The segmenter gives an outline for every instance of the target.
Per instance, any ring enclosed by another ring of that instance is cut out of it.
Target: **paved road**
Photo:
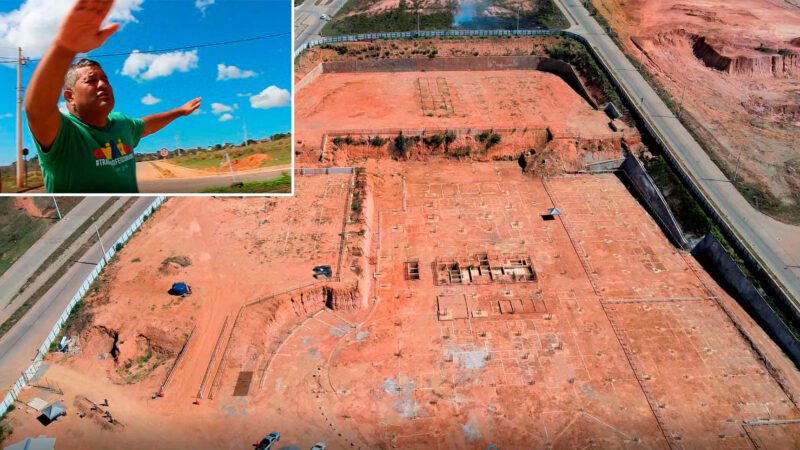
[[[234,175],[217,175],[204,177],[190,178],[169,178],[150,180],[139,180],[139,187],[141,193],[201,193],[205,188],[216,187],[222,187],[229,186],[236,182],[266,181],[278,178],[285,172],[291,172],[291,166],[283,166],[267,170],[252,172],[241,172]]]
[[[573,26],[568,30],[585,38],[605,60],[617,79],[638,103],[638,107],[656,128],[675,156],[733,229],[751,249],[753,253],[784,287],[800,310],[800,228],[783,224],[755,210],[729,181],[663,102],[652,88],[632,65],[621,50],[583,6],[575,0],[557,0],[558,7],[567,12],[568,19]]]
[[[338,11],[348,0],[306,0],[304,3],[295,9],[295,51],[309,41],[315,40],[320,38],[319,34],[327,21],[320,18],[323,14],[333,17]]]
[[[79,263],[73,265],[66,273],[6,335],[0,339],[0,395],[8,390],[16,381],[36,356],[37,351],[66,307],[87,277],[94,269],[96,265]],[[115,242],[146,209],[153,201],[153,197],[141,197],[102,237],[104,242]],[[94,246],[80,257],[80,261],[98,261],[103,257],[99,244]]]
[[[17,291],[11,292],[13,298],[6,304],[0,307],[0,325],[4,322],[26,301],[59,270],[66,264],[72,264],[80,255],[74,254],[89,240],[96,242],[96,232],[94,227],[90,227],[74,240],[60,256],[50,263],[48,267],[42,272],[35,274],[36,278],[20,295],[13,297]],[[98,226],[104,223],[128,201],[128,197],[116,197],[116,201],[103,211],[98,210],[95,216]],[[55,250],[61,243],[54,243],[50,250]]]
[[[96,214],[101,205],[107,201],[110,197],[87,197],[66,214],[60,221],[55,224],[18,260],[0,277],[0,309],[5,308],[11,299],[47,258],[92,215]]]

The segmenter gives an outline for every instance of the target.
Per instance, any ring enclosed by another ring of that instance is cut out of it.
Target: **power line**
[[[290,32],[278,33],[234,40],[184,46],[151,50],[136,50],[135,52],[143,54],[149,54],[170,52],[204,48],[229,45],[250,42],[284,36],[290,35]],[[123,56],[128,56],[134,53],[134,50],[126,52],[93,55],[93,54],[86,55],[92,58],[114,57]],[[16,58],[0,57],[0,63],[6,63],[17,62]],[[40,62],[41,58],[28,60],[31,62]]]

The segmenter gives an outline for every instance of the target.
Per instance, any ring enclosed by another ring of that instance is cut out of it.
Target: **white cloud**
[[[209,6],[214,4],[216,0],[196,0],[195,2],[195,6],[202,11],[204,15],[205,9]]]
[[[235,66],[227,66],[224,64],[218,64],[218,73],[217,80],[244,79],[253,77],[257,76],[257,73],[251,70],[242,70]]]
[[[58,107],[60,111],[64,114],[69,114],[69,109],[68,111],[67,103],[64,101],[60,102],[59,101]]]
[[[212,113],[216,115],[223,114],[221,113],[233,112],[234,108],[230,106],[220,103],[215,103],[217,102],[213,103],[212,104]]]
[[[250,97],[254,94],[250,93],[236,93],[237,97]]]
[[[230,114],[228,113],[226,113],[219,117],[219,121],[222,122],[226,122],[232,120],[233,120],[234,117]]]
[[[149,93],[144,97],[142,98],[141,102],[145,105],[150,106],[155,105],[161,102],[163,100],[156,97]]]
[[[250,101],[251,107],[258,109],[267,109],[277,107],[281,107],[289,105],[292,96],[288,90],[279,88],[273,85],[263,90],[260,94],[250,97]]]
[[[0,13],[0,56],[16,56],[16,51],[11,48],[22,47],[26,56],[34,58],[41,57],[54,38],[59,27],[60,22],[77,0],[26,0],[17,9],[6,12]],[[106,22],[114,21],[123,25],[132,22],[136,22],[135,12],[140,11],[143,0],[116,0]]]
[[[6,113],[4,114],[0,114],[0,119],[11,118],[15,116],[11,113]]]
[[[188,52],[179,51],[161,54],[140,53],[137,49],[125,61],[121,74],[132,78],[138,81],[147,80],[151,80],[160,77],[170,76],[175,72],[187,72],[198,67],[199,58],[197,50],[188,51]]]
[[[205,111],[199,108],[195,111],[189,115],[193,116],[197,115],[201,115],[205,114]]]

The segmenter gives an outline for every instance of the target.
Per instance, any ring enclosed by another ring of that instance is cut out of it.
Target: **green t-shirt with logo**
[[[109,116],[109,120],[105,128],[98,128],[87,124],[71,114],[62,114],[60,129],[54,142],[47,152],[42,151],[40,144],[34,138],[47,191],[51,193],[138,193],[138,186],[136,176],[136,163],[133,150],[138,144],[142,136],[145,124],[142,120],[128,117],[120,113],[112,112]]]

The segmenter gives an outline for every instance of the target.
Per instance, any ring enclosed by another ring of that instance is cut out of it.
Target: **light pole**
[[[92,217],[94,227],[96,232],[97,238],[101,248],[101,250],[103,253],[103,258],[107,265],[108,261],[106,257],[106,251],[102,242],[101,236],[100,236],[98,227],[96,223],[96,221],[94,217]]]
[[[59,220],[62,220],[63,218],[58,205],[57,200],[55,196],[52,196]]]
[[[519,5],[517,5],[517,15],[516,28],[517,34],[519,31]]]
[[[740,165],[740,160],[742,151],[741,149],[737,157],[736,165],[734,174],[732,179],[732,183],[735,184],[737,180],[738,172]]]
[[[681,118],[682,117],[683,107],[684,98],[685,96],[686,86],[684,85],[683,89],[680,103],[680,107],[679,111],[678,118]]]

